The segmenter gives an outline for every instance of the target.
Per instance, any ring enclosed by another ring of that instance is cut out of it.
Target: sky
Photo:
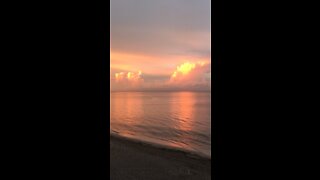
[[[110,36],[111,66],[110,75],[111,87],[111,91],[207,91],[211,90],[211,4],[210,0],[111,0],[111,32]]]

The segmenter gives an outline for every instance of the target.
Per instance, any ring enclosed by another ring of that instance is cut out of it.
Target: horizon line
[[[210,91],[208,90],[167,90],[163,91],[162,89],[162,91],[158,90],[139,90],[141,91],[137,90],[127,90],[123,91],[110,91],[110,93],[119,92],[211,92],[211,89]]]

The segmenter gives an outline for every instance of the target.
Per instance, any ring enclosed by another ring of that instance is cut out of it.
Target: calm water
[[[113,92],[111,95],[111,133],[116,133],[120,135],[148,142],[156,143],[168,146],[174,148],[178,148],[203,154],[211,157],[211,93],[195,92]]]

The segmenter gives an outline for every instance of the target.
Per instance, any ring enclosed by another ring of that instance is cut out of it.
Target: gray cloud
[[[210,21],[210,0],[111,0],[111,49],[128,52],[139,52],[153,54],[164,54],[185,53],[189,53],[193,51],[210,51]]]

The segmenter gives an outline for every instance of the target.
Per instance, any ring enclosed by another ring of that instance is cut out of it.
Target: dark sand
[[[179,180],[177,179],[186,180],[207,180],[211,179],[211,159],[206,158],[180,151],[157,147],[144,143],[114,136],[110,136],[110,179],[113,180]]]

